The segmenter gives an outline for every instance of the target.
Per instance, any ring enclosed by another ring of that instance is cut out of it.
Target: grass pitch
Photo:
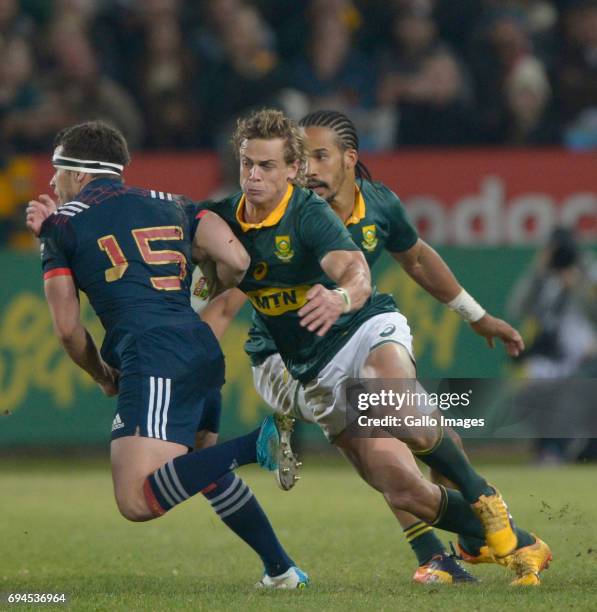
[[[279,492],[269,475],[256,469],[240,469],[268,513],[285,547],[311,577],[313,586],[301,592],[262,592],[252,588],[262,572],[258,558],[219,521],[203,498],[191,500],[159,520],[142,524],[128,523],[118,515],[113,499],[108,466],[104,463],[0,461],[0,592],[66,592],[70,610],[407,610],[412,611],[463,610],[597,610],[597,535],[595,524],[597,498],[595,466],[540,469],[528,466],[486,467],[481,471],[502,489],[519,524],[539,533],[551,546],[555,557],[551,569],[543,574],[543,585],[537,589],[516,590],[508,587],[510,576],[496,566],[473,567],[472,571],[483,580],[479,585],[425,587],[409,583],[416,564],[401,532],[380,496],[364,485],[348,467],[307,457],[302,480],[293,492]],[[53,606],[12,605],[4,605],[8,609],[61,609]]]

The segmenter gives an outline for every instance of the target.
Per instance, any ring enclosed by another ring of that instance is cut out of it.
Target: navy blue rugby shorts
[[[119,345],[120,373],[118,404],[112,427],[112,439],[136,435],[175,442],[194,448],[196,432],[205,429],[218,432],[221,403],[221,388],[224,383],[224,358],[218,343],[209,326],[197,320],[189,323],[156,327],[147,330],[138,336],[129,336]]]

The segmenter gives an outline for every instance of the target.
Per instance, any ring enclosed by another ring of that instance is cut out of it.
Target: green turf
[[[257,592],[251,587],[261,574],[260,563],[253,553],[221,524],[203,499],[191,500],[162,519],[146,524],[131,524],[120,518],[115,508],[107,466],[55,462],[40,464],[0,460],[0,592],[67,592],[71,609],[78,610],[361,610],[467,610],[597,610],[597,556],[595,467],[540,469],[522,466],[487,467],[483,472],[505,492],[518,523],[536,531],[551,544],[556,559],[539,589],[516,590],[508,587],[509,577],[501,568],[486,565],[473,570],[484,582],[475,586],[429,588],[408,583],[416,565],[398,527],[378,494],[366,488],[349,469],[335,464],[307,465],[301,482],[293,492],[284,493],[276,489],[270,476],[248,468],[239,472],[249,482],[269,514],[284,544],[302,568],[312,575],[312,587],[300,592]],[[10,609],[28,609],[14,604]]]

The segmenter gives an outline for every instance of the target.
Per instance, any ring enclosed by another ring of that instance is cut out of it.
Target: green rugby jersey
[[[359,182],[355,196],[355,204],[352,214],[346,222],[346,227],[356,245],[363,251],[370,268],[376,263],[384,249],[390,252],[400,252],[410,249],[418,241],[418,234],[408,219],[399,198],[389,189],[380,183],[363,180]],[[245,347],[253,366],[259,365],[268,357],[278,351],[275,344],[261,318],[253,315],[253,323]]]
[[[414,246],[418,239],[418,234],[408,219],[404,208],[398,197],[389,189],[381,183],[363,180],[361,184],[357,186],[355,197],[355,206],[352,214],[346,222],[346,226],[353,240],[363,252],[371,269],[385,248],[389,252],[403,252]]]
[[[205,205],[227,221],[250,255],[251,264],[239,288],[248,296],[254,309],[254,320],[265,330],[268,342],[274,344],[273,352],[279,352],[292,376],[304,382],[311,380],[334,356],[364,321],[380,313],[396,311],[392,297],[375,293],[360,310],[342,315],[323,338],[300,326],[297,312],[306,302],[306,294],[312,286],[319,283],[330,289],[337,286],[322,270],[319,262],[329,252],[339,250],[355,251],[360,250],[351,239],[349,232],[326,202],[307,189],[289,186],[285,197],[263,222],[255,224],[243,222],[244,196],[238,193],[222,201]],[[253,363],[258,363],[272,353],[272,349],[264,356],[260,355],[264,347],[255,346],[249,341],[245,347]]]

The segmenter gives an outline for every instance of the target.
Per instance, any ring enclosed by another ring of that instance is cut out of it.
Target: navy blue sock
[[[150,509],[155,516],[160,516],[173,507],[199,492],[232,470],[244,465],[256,462],[256,442],[261,429],[257,429],[253,432],[244,436],[204,449],[180,456],[167,462],[147,478],[143,488],[146,500]]]
[[[208,488],[210,492],[204,492],[205,496],[223,522],[258,554],[264,564],[266,573],[271,576],[277,576],[287,571],[295,562],[287,555],[279,541],[268,519],[251,490],[238,476],[229,472]]]

